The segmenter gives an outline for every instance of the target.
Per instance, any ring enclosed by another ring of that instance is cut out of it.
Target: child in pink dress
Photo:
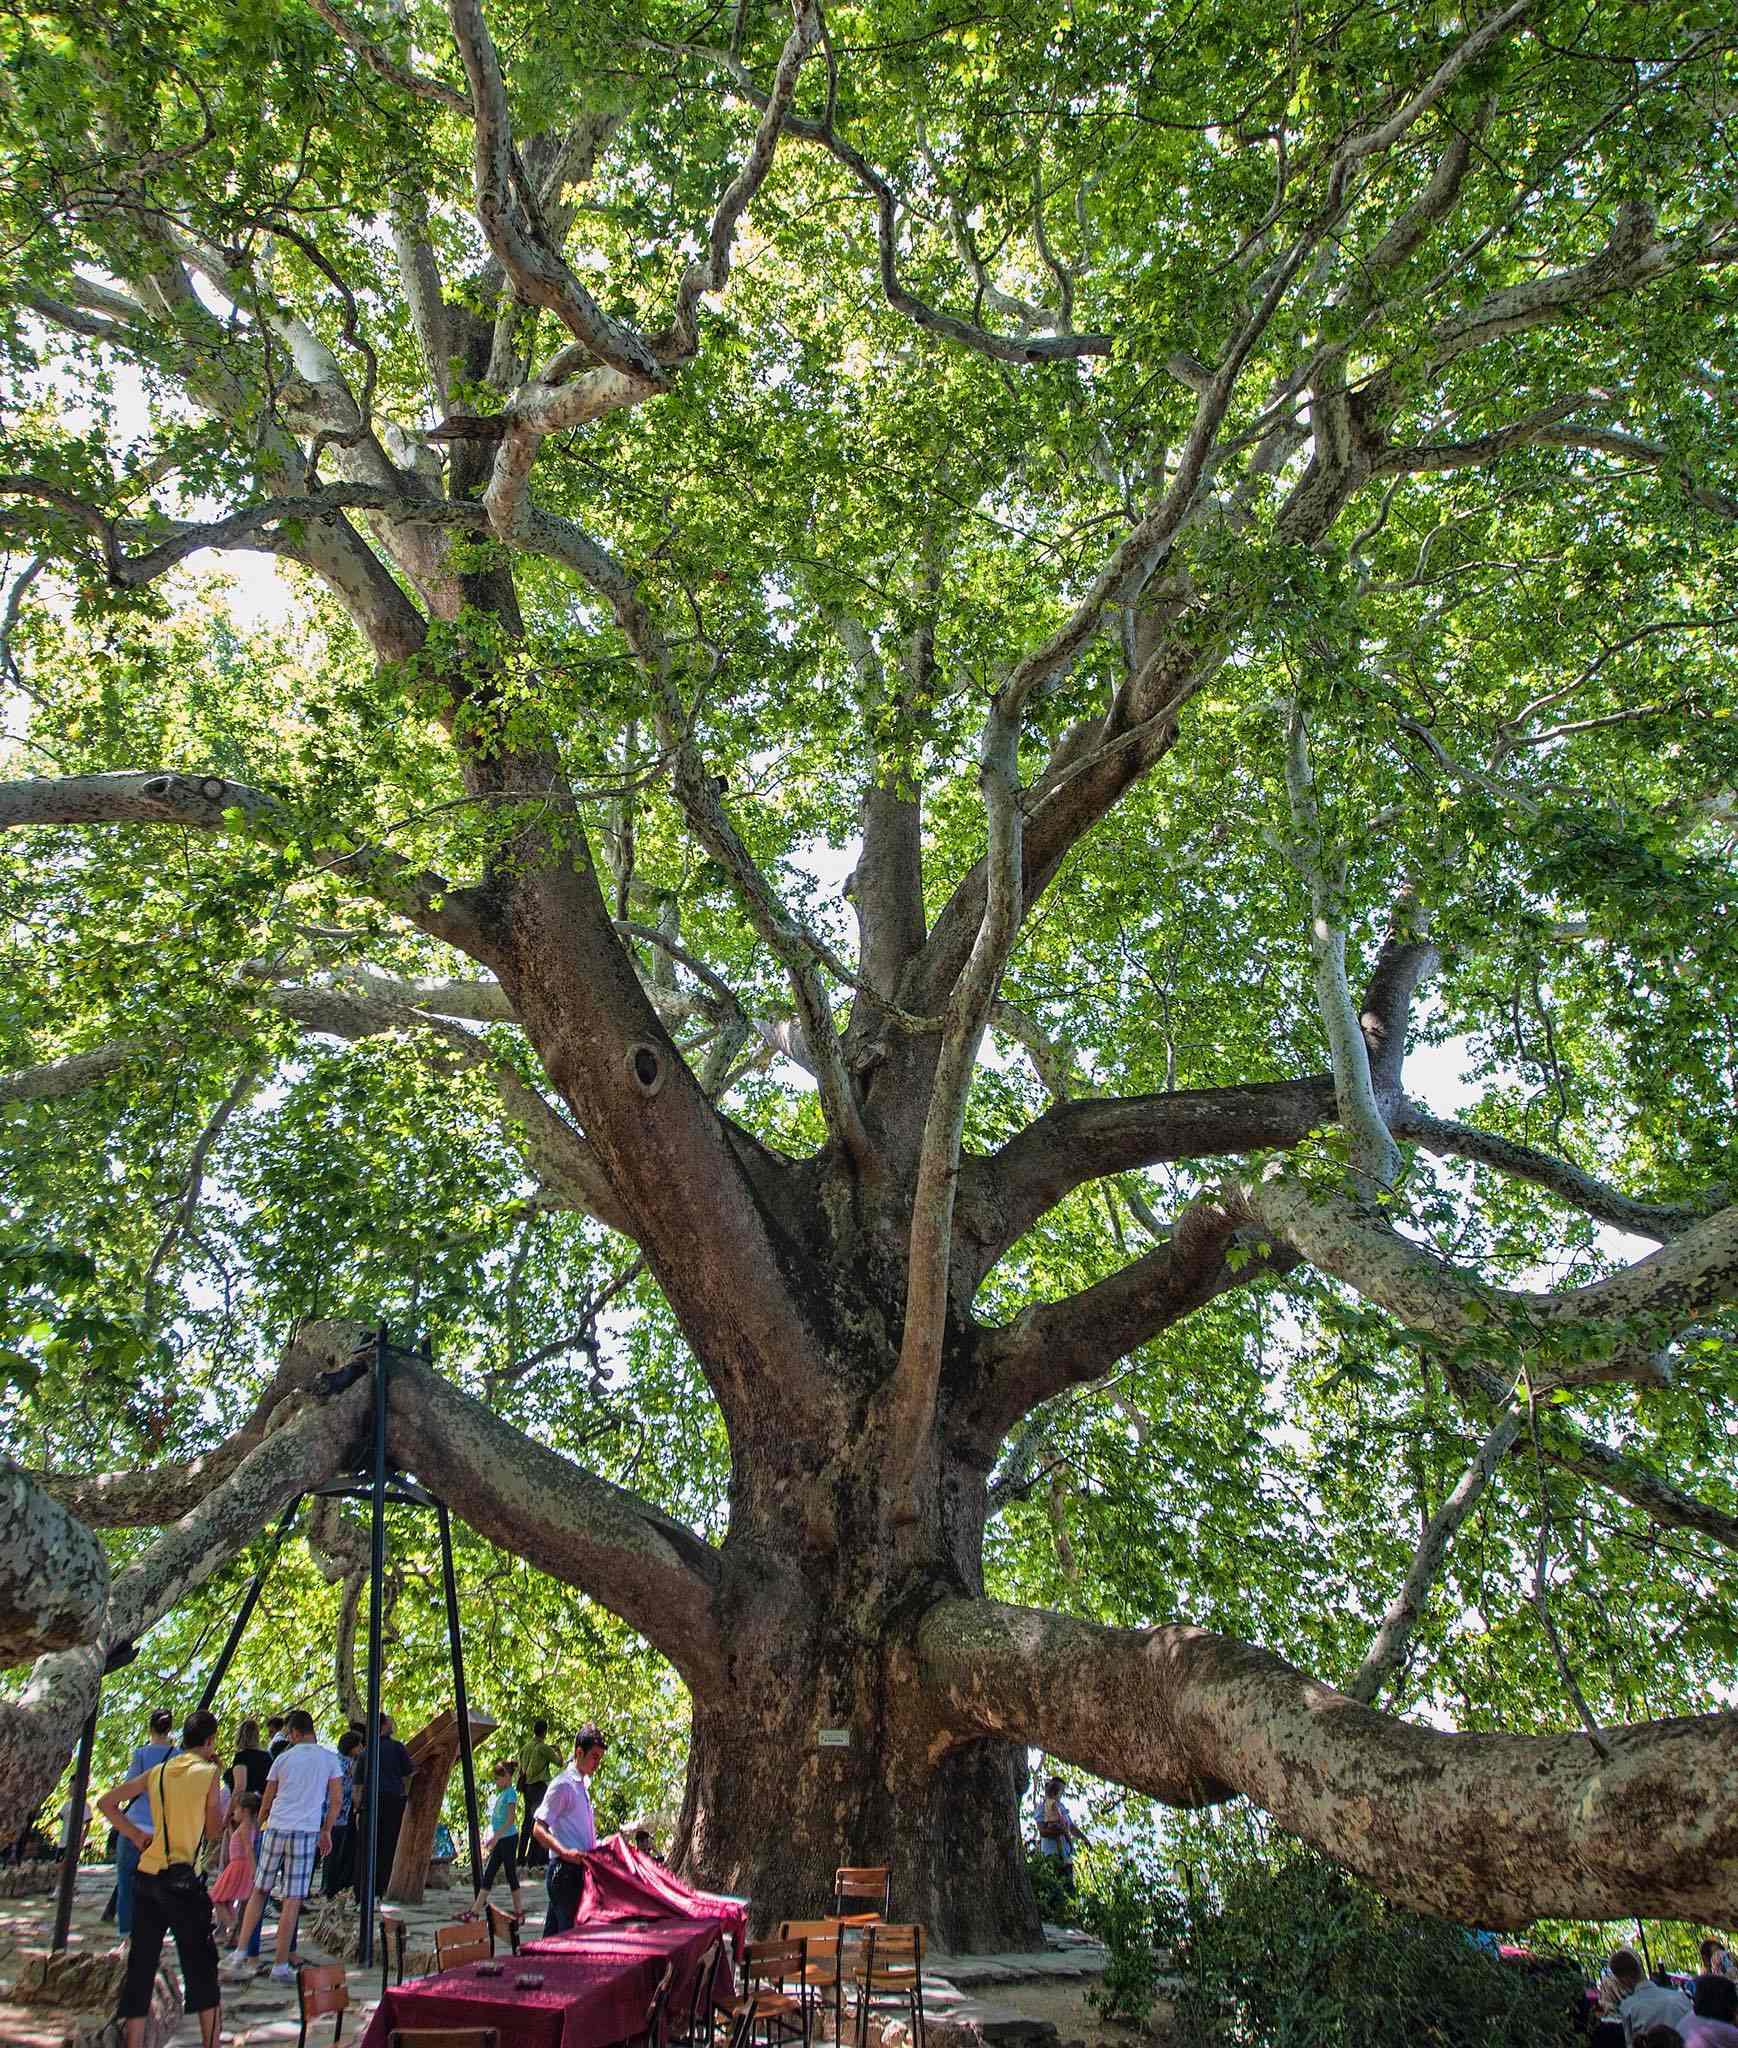
[[[234,1800],[226,1824],[228,1847],[225,1862],[209,1893],[217,1915],[217,1933],[227,1945],[239,1928],[240,1915],[253,1888],[258,1813],[261,1802],[259,1793],[245,1792]]]

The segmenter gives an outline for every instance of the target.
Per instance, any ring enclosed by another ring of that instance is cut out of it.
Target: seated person
[[[1692,2001],[1692,2017],[1679,2026],[1685,2048],[1738,2048],[1738,1983],[1723,1975],[1704,1973],[1695,1980]]]
[[[1628,2048],[1636,2048],[1641,2035],[1655,2028],[1676,2029],[1690,2014],[1690,2001],[1681,1991],[1642,1979],[1640,1962],[1631,1949],[1618,1949],[1610,1959],[1610,1974],[1623,1993],[1615,2014],[1623,2025]]]

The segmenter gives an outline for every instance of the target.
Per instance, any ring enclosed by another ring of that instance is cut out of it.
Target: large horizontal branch
[[[1325,1074],[1294,1081],[1265,1082],[1135,1097],[1083,1099],[1054,1105],[993,1154],[963,1160],[957,1209],[959,1230],[979,1246],[984,1270],[1054,1205],[1086,1181],[1152,1165],[1294,1147],[1315,1130],[1335,1122],[1334,1084]]]
[[[256,788],[214,775],[188,775],[170,771],[125,771],[0,783],[0,827],[148,823],[221,833],[238,828],[268,840],[296,838],[299,824],[280,799]],[[482,960],[492,951],[469,894],[378,845],[359,842],[326,858],[321,867],[402,914],[424,931]]]
[[[349,1468],[356,1454],[371,1394],[366,1379],[329,1402],[321,1403],[269,1436],[218,1486],[112,1581],[106,1613],[94,1642],[39,1658],[23,1691],[14,1699],[0,1702],[0,1837],[15,1833],[57,1783],[80,1726],[95,1703],[108,1652],[135,1639],[233,1557],[277,1513],[299,1494]]]
[[[1457,1342],[1506,1330],[1529,1349],[1568,1338],[1573,1354],[1559,1366],[1547,1361],[1532,1377],[1534,1391],[1615,1378],[1659,1378],[1662,1335],[1707,1318],[1738,1299],[1738,1205],[1729,1206],[1689,1228],[1658,1252],[1599,1281],[1558,1293],[1496,1289],[1400,1234],[1373,1208],[1347,1197],[1275,1177],[1245,1191],[1246,1212],[1313,1262],[1395,1316],[1411,1330],[1440,1341]]]
[[[713,1604],[721,1576],[718,1554],[692,1531],[620,1487],[608,1483],[528,1437],[430,1369],[401,1361],[392,1369],[388,1400],[388,1443],[395,1462],[415,1474],[481,1535],[610,1608],[669,1658],[691,1689],[718,1677],[725,1649]]]
[[[363,1324],[325,1320],[305,1324],[292,1338],[266,1386],[259,1392],[245,1421],[219,1443],[192,1458],[149,1467],[103,1471],[38,1472],[31,1476],[42,1491],[94,1528],[165,1526],[198,1507],[293,1410],[284,1406],[313,1393],[318,1375],[342,1366],[368,1334]]]
[[[1456,1734],[1406,1723],[1353,1701],[1263,1650],[1189,1626],[1117,1631],[1066,1616],[976,1600],[949,1600],[930,1610],[917,1631],[919,1666],[960,1742],[988,1736],[1025,1742],[1171,1805],[1196,1806],[1243,1794],[1286,1829],[1376,1885],[1390,1900],[1453,1919],[1510,1928],[1543,1916],[1603,1919],[1636,1913],[1718,1921],[1738,1885],[1738,1715],[1684,1717],[1605,1731],[1610,1754],[1602,1760],[1583,1735]]]
[[[1102,1378],[1122,1357],[1230,1289],[1296,1263],[1283,1249],[1262,1256],[1252,1244],[1237,1244],[1235,1223],[1219,1209],[1200,1204],[1182,1212],[1168,1240],[1096,1284],[1062,1299],[1023,1310],[1011,1323],[984,1335],[976,1352],[971,1393],[949,1411],[949,1433],[990,1454],[1025,1413],[1070,1388]]]

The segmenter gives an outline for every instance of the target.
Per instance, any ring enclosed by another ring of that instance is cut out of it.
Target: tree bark
[[[1508,1928],[1541,1916],[1608,1918],[1635,1913],[1716,1921],[1728,1908],[1738,1870],[1738,1715],[1679,1717],[1605,1732],[1611,1755],[1603,1761],[1583,1734],[1530,1736],[1445,1733],[1390,1718],[1306,1677],[1272,1654],[1192,1627],[1114,1630],[1059,1615],[972,1600],[937,1604],[918,1629],[918,1670],[945,1700],[956,1740],[1017,1733],[1068,1759],[1174,1805],[1201,1805],[1241,1791],[1287,1829],[1367,1879],[1392,1900],[1427,1912]]]

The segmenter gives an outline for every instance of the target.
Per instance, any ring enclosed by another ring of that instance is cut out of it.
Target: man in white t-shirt
[[[254,1885],[236,1942],[237,1973],[246,1974],[250,1967],[245,1953],[263,1915],[268,1895],[281,1883],[282,1901],[275,1942],[274,1982],[293,1982],[295,1974],[289,1960],[302,1903],[310,1890],[316,1859],[330,1853],[342,1786],[342,1765],[334,1752],[316,1743],[312,1717],[301,1709],[287,1716],[288,1743],[270,1765],[261,1805]]]

